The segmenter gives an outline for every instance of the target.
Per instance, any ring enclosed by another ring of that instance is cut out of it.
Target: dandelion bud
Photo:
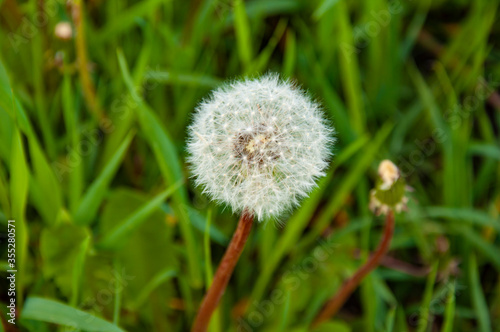
[[[71,39],[73,34],[72,28],[70,23],[68,22],[59,22],[55,27],[54,33],[56,37],[62,40],[66,41]]]
[[[227,203],[236,213],[248,209],[260,220],[270,217],[274,217],[297,204],[301,198],[305,197],[316,184],[316,180],[323,175],[329,158],[333,130],[325,123],[320,106],[308,98],[303,91],[289,82],[280,80],[277,75],[268,75],[258,79],[252,79],[237,81],[218,89],[198,106],[193,123],[190,127],[188,148],[190,164],[197,184],[203,187],[205,192],[217,201]]]
[[[389,189],[400,176],[399,170],[396,165],[389,160],[388,161],[387,159],[382,161],[379,165],[378,172],[379,175],[382,180],[382,188],[385,189]]]
[[[378,173],[381,178],[377,181],[375,189],[372,189],[370,193],[370,202],[369,208],[377,215],[386,214],[393,208],[397,213],[407,209],[408,198],[405,196],[407,189],[406,183],[402,177],[400,177],[400,172],[396,165],[389,160],[384,160],[379,164]]]

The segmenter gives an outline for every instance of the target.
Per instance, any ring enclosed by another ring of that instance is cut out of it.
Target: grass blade
[[[239,56],[244,68],[248,69],[252,59],[252,52],[250,32],[250,26],[247,15],[245,9],[245,3],[241,0],[234,0],[234,11],[235,17],[234,26],[236,33],[236,39],[238,52]]]
[[[450,283],[446,304],[444,316],[444,322],[442,327],[441,332],[452,332],[453,330],[453,324],[455,316],[455,282],[448,282]]]
[[[79,225],[87,225],[92,222],[105,195],[107,189],[119,167],[124,156],[132,140],[134,133],[130,133],[128,135],[115,153],[108,164],[90,186],[88,190],[85,193],[81,200],[74,216],[75,223]]]
[[[348,8],[347,1],[339,1],[337,5],[338,22],[340,35],[339,48],[339,52],[341,76],[349,110],[351,117],[351,125],[358,134],[363,133],[366,125],[366,119],[363,101],[363,92],[360,80],[360,74],[357,56],[355,53],[346,51],[345,47],[354,47],[353,31],[349,20],[350,18]]]
[[[121,240],[122,240],[135,229],[151,215],[156,209],[160,207],[164,200],[171,196],[182,184],[182,182],[178,182],[165,190],[156,196],[138,209],[120,224],[105,235],[98,245],[100,248],[107,249],[115,248]]]
[[[471,253],[469,257],[468,272],[471,287],[470,287],[473,306],[476,314],[476,318],[478,322],[479,327],[479,331],[484,332],[492,332],[492,327],[489,316],[489,311],[487,303],[485,297],[483,293],[481,284],[478,273],[478,267],[475,253]]]
[[[86,331],[93,331],[98,332],[102,331],[113,332],[123,332],[125,331],[115,325],[100,318],[62,303],[52,300],[39,297],[29,297],[26,301],[24,308],[21,314],[21,319],[29,319],[52,323]]]
[[[433,292],[435,282],[437,274],[439,262],[435,262],[429,275],[427,280],[423,298],[422,302],[420,306],[417,332],[425,332],[429,324],[430,318],[430,311]]]
[[[175,183],[183,178],[180,161],[173,143],[166,130],[162,127],[161,123],[152,110],[143,102],[142,98],[138,95],[129,72],[123,53],[119,50],[117,54],[122,75],[129,92],[138,106],[136,110],[139,122],[149,144],[153,150],[157,162],[162,173],[169,183]],[[180,221],[180,228],[183,236],[186,242],[187,249],[188,261],[190,267],[191,279],[192,284],[196,287],[201,287],[202,283],[202,276],[199,257],[198,256],[197,247],[187,211],[187,192],[183,185],[174,195],[173,200],[173,208]]]
[[[25,155],[21,134],[16,128],[14,134],[12,151],[10,188],[11,200],[11,209],[12,217],[15,221],[15,245],[16,251],[15,262],[15,266],[10,266],[10,269],[18,271],[16,275],[17,297],[16,296],[17,305],[21,308],[23,300],[25,263],[27,259],[28,241],[28,231],[25,216],[28,194],[28,187],[29,171]]]
[[[115,37],[119,34],[129,29],[138,22],[138,18],[145,16],[155,11],[164,0],[150,0],[146,1],[141,1],[130,7],[126,11],[119,13],[111,20],[99,31],[95,35],[94,42],[101,43]]]

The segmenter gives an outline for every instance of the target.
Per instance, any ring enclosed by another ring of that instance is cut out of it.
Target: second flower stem
[[[191,331],[194,332],[202,332],[206,331],[211,317],[219,302],[226,288],[235,266],[243,250],[251,230],[253,223],[254,217],[251,213],[244,211],[240,219],[236,230],[213,279],[212,283],[205,296],[200,307]]]
[[[383,237],[382,238],[376,251],[361,268],[359,268],[357,272],[345,282],[339,290],[325,305],[322,310],[315,319],[313,323],[314,327],[334,316],[342,306],[363,279],[365,276],[378,266],[382,258],[388,251],[394,230],[394,215],[392,210],[387,213]]]

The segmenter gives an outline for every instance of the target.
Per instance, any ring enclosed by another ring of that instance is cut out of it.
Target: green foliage
[[[313,331],[494,331],[500,323],[500,163],[500,110],[498,89],[500,85],[498,0],[387,1],[307,0],[93,1],[0,1],[0,223],[4,234],[8,219],[16,219],[16,248],[18,329],[24,331],[187,331],[238,220],[227,208],[209,201],[191,181],[185,148],[186,131],[196,105],[214,88],[229,80],[275,72],[296,81],[324,106],[326,116],[337,132],[334,154],[327,174],[300,207],[279,219],[279,223],[256,224],[210,327],[210,331],[311,331],[310,324],[325,303],[367,258],[380,239],[380,220],[368,211],[369,190],[376,186],[378,162],[390,158],[400,169],[406,184],[411,187],[407,212],[396,215],[396,228],[388,258],[362,284],[336,316]],[[72,23],[72,39],[65,41],[55,35],[56,24],[64,21]],[[1,240],[0,267],[8,269],[6,241]],[[92,93],[104,116],[98,119],[93,112]],[[2,292],[1,305],[10,299]],[[89,73],[90,82],[82,78],[81,73]],[[78,14],[72,4],[83,6]]]
[[[42,267],[44,279],[53,279],[56,285],[63,295],[69,298],[73,290],[77,291],[74,287],[74,279],[78,278],[75,262],[79,259],[84,244],[90,236],[87,229],[70,223],[59,223],[57,226],[44,228],[40,235],[40,255],[44,263]]]

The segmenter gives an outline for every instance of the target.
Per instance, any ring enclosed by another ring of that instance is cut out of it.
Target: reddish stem
[[[211,317],[217,306],[224,292],[238,260],[243,250],[251,230],[254,218],[252,214],[244,211],[240,219],[236,230],[217,270],[212,283],[205,296],[200,307],[192,328],[191,332],[202,332],[206,331]]]
[[[312,325],[316,326],[334,316],[346,301],[366,275],[376,268],[379,264],[382,258],[388,251],[394,230],[394,216],[393,211],[389,211],[386,218],[384,233],[380,243],[376,251],[362,267],[358,269],[358,271],[344,283],[337,293],[326,303],[322,310],[315,319]]]

